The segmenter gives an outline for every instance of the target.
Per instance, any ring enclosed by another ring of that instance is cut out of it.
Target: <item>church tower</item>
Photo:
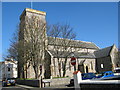
[[[40,71],[40,69],[41,65],[40,67],[41,64],[43,68],[44,66],[43,62],[44,58],[44,54],[46,46],[46,12],[36,10],[28,8],[25,8],[20,17],[19,34],[19,40],[20,44],[22,42],[23,47],[23,51],[22,51],[23,53],[20,52],[18,56],[19,56],[18,63],[18,78],[35,78],[39,76],[36,76],[34,72],[35,72],[35,69],[37,73],[41,73],[41,74],[43,74],[43,71],[42,73]],[[20,48],[22,48],[21,46]],[[29,69],[26,69],[27,68]]]
[[[24,10],[21,15],[20,18],[20,31],[21,33],[19,34],[23,34],[19,36],[20,38],[18,39],[23,39],[25,36],[25,31],[24,30],[26,29],[27,23],[31,20],[35,21],[33,20],[38,19],[39,19],[39,23],[38,21],[39,24],[43,23],[46,24],[46,12],[36,10],[28,8],[24,9]],[[35,19],[35,17],[36,17],[36,18]],[[27,29],[28,29],[28,28],[27,27]]]

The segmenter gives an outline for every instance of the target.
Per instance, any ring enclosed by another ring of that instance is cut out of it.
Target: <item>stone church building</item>
[[[101,49],[95,44],[92,42],[88,42],[76,40],[62,39],[63,38],[48,37],[45,31],[45,44],[44,63],[42,66],[42,76],[45,78],[58,77],[62,76],[64,72],[63,71],[65,68],[66,72],[65,76],[67,76],[72,77],[73,75],[74,70],[74,66],[71,65],[71,55],[75,55],[74,56],[76,59],[76,70],[80,70],[83,73],[93,72],[96,73],[100,73],[104,71],[112,70],[116,67],[119,67],[120,63],[117,55],[118,50],[115,45]],[[46,18],[46,12],[44,12],[32,9],[26,8],[23,12],[20,17],[21,28],[24,29],[23,25],[25,25],[24,21],[27,15],[28,17],[34,15],[40,17],[38,18],[42,18],[43,21],[46,22],[45,16]],[[32,67],[29,67],[27,71],[28,76],[26,77],[29,78],[34,78],[34,71]],[[68,42],[70,43],[67,46],[67,50],[65,50],[62,48],[66,46],[65,45],[63,41]],[[66,59],[66,66],[64,69],[65,61]],[[19,70],[21,69],[20,65],[18,66]],[[20,71],[17,73],[20,74]],[[20,75],[17,76],[21,77]],[[67,58],[67,59],[64,58],[68,57]],[[58,49],[55,48],[57,47]],[[24,37],[23,35],[22,37]]]

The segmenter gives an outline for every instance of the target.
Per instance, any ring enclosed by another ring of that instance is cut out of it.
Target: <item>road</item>
[[[17,86],[12,86],[2,87],[2,82],[0,80],[0,90],[2,89],[3,90],[27,90],[27,89],[20,87],[16,85]]]
[[[21,87],[22,85],[11,86],[3,87],[2,86],[2,82],[0,80],[0,90],[2,89],[3,90],[75,90],[72,88],[62,88],[56,87],[58,88],[53,87],[47,88],[25,88]],[[61,85],[61,87],[62,87],[62,86]]]

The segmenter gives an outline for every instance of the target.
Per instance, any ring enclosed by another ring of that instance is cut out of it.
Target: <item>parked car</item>
[[[82,80],[84,80],[96,78],[96,77],[95,73],[83,73],[81,74],[82,76]],[[72,79],[74,78],[70,79],[70,85],[73,86],[74,86],[74,79]]]
[[[6,78],[8,79],[4,79],[3,78],[2,83],[3,88],[5,86],[14,85],[15,87],[15,78]]]
[[[114,70],[114,75],[120,75],[120,67],[116,68]]]
[[[97,76],[96,75],[96,79],[104,80],[108,80],[113,78],[114,77],[114,73],[111,71],[108,71],[104,72],[100,74]]]
[[[82,80],[91,79],[96,78],[96,74],[94,73],[82,73]]]

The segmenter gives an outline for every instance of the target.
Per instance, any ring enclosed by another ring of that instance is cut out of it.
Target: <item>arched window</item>
[[[88,66],[86,66],[86,73],[88,73]]]

